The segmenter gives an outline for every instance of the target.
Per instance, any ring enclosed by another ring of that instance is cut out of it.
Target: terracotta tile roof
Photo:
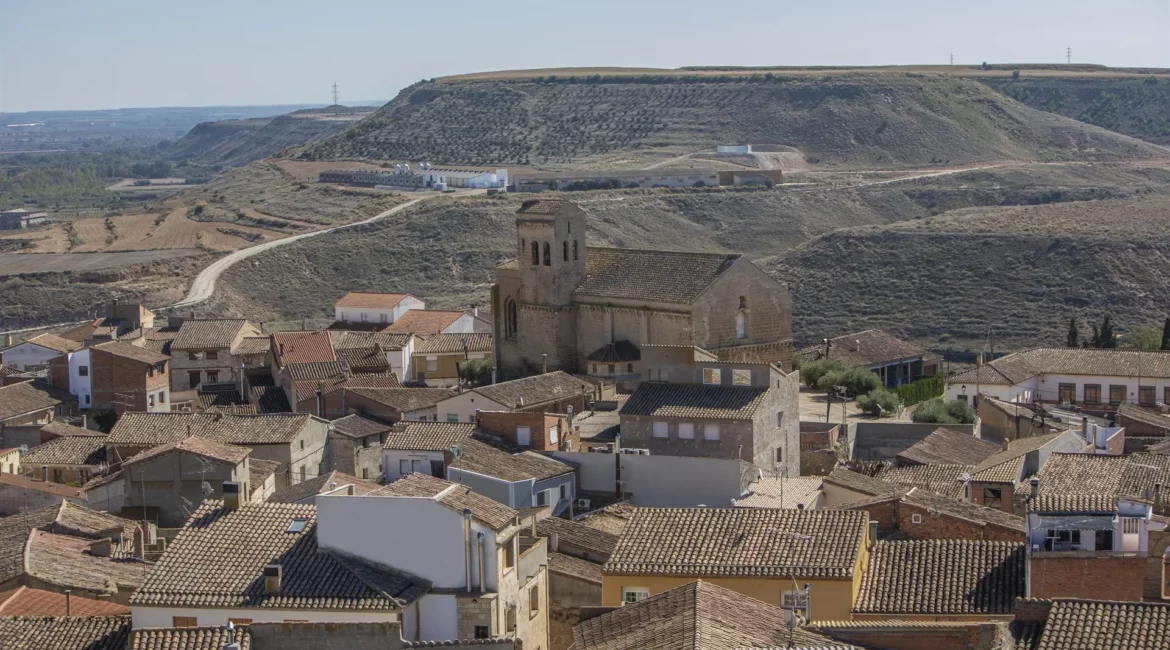
[[[970,434],[941,427],[896,456],[899,458],[921,464],[952,464],[975,465],[1002,450],[1000,445],[982,440]]]
[[[400,350],[409,342],[413,335],[408,333],[367,332],[345,331],[330,331],[329,335],[335,350],[364,349],[379,346],[383,351]]]
[[[574,472],[573,468],[557,460],[529,451],[512,454],[475,439],[466,439],[456,444],[461,450],[461,456],[450,464],[450,468],[472,472],[510,482],[517,482],[529,480],[539,481]]]
[[[377,346],[363,348],[351,348],[337,351],[338,359],[345,362],[346,366],[354,373],[365,372],[388,372],[390,368],[385,351]]]
[[[30,535],[26,552],[25,572],[43,582],[61,587],[110,594],[135,590],[140,585],[150,565],[134,558],[103,557],[93,554],[90,549],[94,541],[77,537],[35,530]]]
[[[29,343],[59,352],[64,353],[75,351],[84,347],[82,343],[51,334],[45,333],[27,339],[24,343]]]
[[[0,617],[27,616],[66,616],[66,596],[63,594],[21,586],[9,591],[0,593]],[[72,616],[128,616],[132,610],[128,607],[107,601],[101,601],[77,596],[73,596],[70,600],[68,612]]]
[[[1157,378],[1170,378],[1170,354],[1164,351],[1123,349],[1071,348],[1038,348],[1007,355],[983,365],[1003,378],[996,381],[992,373],[978,373],[984,383],[1014,384],[1040,374],[1049,374]],[[949,383],[974,383],[977,374],[974,369],[950,378]]]
[[[250,390],[251,397],[254,403],[256,403],[258,412],[263,414],[290,413],[292,410],[288,402],[287,396],[282,388],[275,386],[253,386]]]
[[[885,467],[876,475],[877,479],[905,487],[916,487],[955,498],[961,498],[965,491],[964,478],[970,475],[973,466],[952,464],[932,464],[897,467]]]
[[[408,293],[383,293],[361,292],[348,292],[335,303],[335,307],[350,308],[391,309],[405,298],[414,296]]]
[[[112,341],[93,346],[91,350],[98,350],[127,359],[150,365],[158,364],[169,360],[169,356],[148,348],[135,346],[121,341]]]
[[[587,356],[587,361],[602,363],[622,363],[635,361],[639,361],[641,357],[640,349],[628,340],[622,340],[606,344]]]
[[[892,494],[899,491],[899,485],[868,476],[842,467],[835,467],[830,474],[822,478],[823,483],[836,485],[852,491],[873,496]]]
[[[70,486],[52,482],[39,481],[25,476],[6,473],[0,473],[0,484],[15,486],[65,498],[84,499],[84,494],[80,489]]]
[[[63,402],[34,381],[25,381],[0,387],[0,421],[24,415],[54,408]]]
[[[106,439],[107,445],[147,445],[152,446],[178,442],[194,435],[234,445],[275,444],[290,442],[313,418],[309,414],[265,415],[246,416],[214,413],[158,413],[128,412],[121,417]]]
[[[1014,483],[1019,480],[1023,462],[1026,454],[1036,451],[1057,439],[1063,433],[1054,433],[1015,440],[1009,443],[1008,449],[989,456],[974,467],[971,471],[973,480],[985,482]]]
[[[348,388],[349,391],[366,398],[377,403],[392,407],[402,412],[407,412],[432,407],[439,402],[455,395],[456,391],[450,389],[432,388],[358,388]]]
[[[843,579],[851,577],[866,534],[868,516],[865,512],[820,510],[793,510],[754,508],[639,508],[624,531],[613,554],[605,566],[606,574],[651,574],[700,577],[781,577]]]
[[[391,333],[438,334],[448,327],[465,314],[465,312],[459,311],[427,310],[412,309],[408,311],[383,331]]]
[[[806,477],[763,477],[750,485],[749,494],[736,500],[735,507],[766,508],[796,508],[798,504],[802,504],[807,508],[813,508],[822,489],[822,477],[810,476]]]
[[[192,607],[385,611],[397,610],[422,597],[430,586],[387,568],[369,566],[317,549],[316,509],[313,505],[274,503],[251,504],[236,510],[224,509],[220,501],[205,501],[188,521],[138,591],[131,597],[131,606],[156,607]],[[264,566],[275,562],[282,565],[281,587],[278,594],[266,594],[263,576]],[[301,532],[288,531],[294,519],[306,522]]]
[[[272,334],[271,348],[277,365],[281,367],[294,363],[304,363],[338,361],[331,341],[330,334],[326,331],[318,331],[312,332],[302,331],[300,332],[280,332]]]
[[[515,409],[522,406],[529,407],[586,394],[591,394],[593,390],[592,386],[562,371],[556,371],[544,374],[531,376],[476,388],[475,392],[509,408]]]
[[[469,488],[442,479],[416,473],[400,479],[375,491],[372,495],[434,498],[440,503],[460,513],[465,509],[471,509],[473,518],[498,531],[502,530],[512,525],[518,515],[516,511],[487,497],[474,492]]]
[[[632,521],[635,514],[639,508],[629,503],[616,503],[594,510],[581,518],[580,522],[588,527],[620,537]]]
[[[104,436],[73,436],[57,438],[32,448],[20,458],[22,465],[36,468],[45,465],[99,465],[107,462]]]
[[[1011,615],[1015,599],[1025,596],[1025,544],[979,540],[914,540],[907,541],[879,542],[874,546],[854,609],[856,613],[924,615]]]
[[[312,479],[306,480],[277,491],[268,499],[268,503],[296,503],[322,493],[332,490],[331,483],[338,487],[349,485],[354,486],[354,495],[359,496],[370,494],[382,486],[374,482],[362,479],[342,472],[333,471]]]
[[[118,539],[119,534],[131,539],[136,526],[133,522],[66,502],[61,504],[6,517],[0,519],[0,584],[26,573],[25,550],[31,533],[35,530],[43,530],[62,535],[68,535],[91,541],[102,538]]]
[[[1125,466],[1119,488],[1119,496],[1151,499],[1156,485],[1162,485],[1164,489],[1170,489],[1170,456],[1157,453],[1136,453],[1127,457],[1127,462]]]
[[[425,421],[396,423],[384,444],[384,449],[419,451],[448,451],[451,447],[469,440],[477,427],[471,423],[431,422]]]
[[[235,465],[243,461],[250,454],[250,449],[202,437],[197,435],[193,435],[179,442],[156,446],[141,452],[123,462],[123,468],[172,452],[184,452],[205,458]]]
[[[1121,490],[1123,477],[1129,458],[1120,456],[1102,456],[1085,454],[1052,453],[1036,476],[1039,480],[1038,499],[1028,499],[1028,512],[1097,513],[1110,513],[1116,510],[1117,498]]]
[[[177,335],[172,342],[171,350],[189,350],[228,349],[242,328],[249,324],[248,320],[238,319],[193,319],[184,321],[180,327]]]
[[[638,386],[620,411],[621,416],[629,415],[728,420],[753,420],[757,409],[764,403],[769,388],[765,387],[733,386],[710,386],[699,384],[684,384],[644,382]]]
[[[96,437],[103,437],[108,434],[100,431],[74,426],[60,420],[56,420],[40,428],[41,431],[61,437],[85,436]]]
[[[353,414],[342,418],[336,419],[331,422],[334,431],[351,438],[360,438],[387,433],[392,429],[392,425],[357,414]]]
[[[550,537],[554,532],[558,534],[560,544],[578,547],[596,555],[607,558],[614,552],[619,536],[589,526],[580,522],[556,517],[548,517],[537,522],[537,531],[541,536]],[[561,552],[566,552],[562,547]]]
[[[548,552],[548,571],[580,579],[600,585],[602,584],[602,568],[601,564],[561,553],[553,552]]]
[[[126,650],[131,626],[130,616],[76,616],[72,617],[0,617],[0,639],[4,639],[4,650]]]
[[[930,356],[929,351],[901,340],[881,330],[871,329],[830,339],[832,346],[829,353],[829,358],[849,366],[868,367],[903,360],[917,359]],[[796,352],[796,356],[805,361],[814,361],[824,358],[825,348],[824,343],[804,348]]]
[[[980,525],[992,525],[1021,532],[1021,541],[1026,530],[1026,522],[1024,518],[995,508],[991,508],[921,489],[912,489],[904,493],[878,496],[863,500],[834,506],[840,509],[863,510],[868,506],[896,501],[929,510],[933,513],[937,513],[963,519]]]
[[[777,607],[708,582],[697,581],[653,596],[637,603],[628,604],[610,612],[583,622],[574,627],[574,647],[583,650],[716,650],[783,647],[795,649],[844,650],[853,647],[801,629],[790,632],[784,621],[785,612]]]
[[[271,340],[270,336],[258,336],[254,337],[244,337],[233,353],[241,356],[265,354],[270,350]]]
[[[709,286],[741,258],[739,254],[704,253],[589,247],[586,253],[586,275],[574,292],[574,296],[586,296],[620,298],[679,304],[690,304]]]
[[[414,354],[434,354],[463,353],[465,344],[469,353],[493,352],[493,338],[491,333],[449,334],[440,333],[430,335],[416,345]]]
[[[342,365],[338,360],[329,361],[285,363],[284,367],[293,381],[322,380],[343,377],[345,373]]]
[[[325,380],[315,379],[294,382],[293,386],[298,403],[311,399],[315,400],[319,388],[325,395],[344,389],[351,391],[358,388],[381,389],[401,389],[401,384],[396,376],[392,374],[377,375],[368,374],[364,375],[343,376]],[[315,403],[312,409],[316,410]]]
[[[258,487],[280,468],[281,464],[280,462],[257,458],[249,458],[249,480],[254,490]]]
[[[1170,650],[1170,604],[1057,599],[1053,602],[1036,650],[1116,650],[1121,649]]]
[[[572,204],[568,201],[545,199],[533,199],[524,201],[516,213],[521,214],[548,215],[554,215],[558,213],[567,206]]]
[[[226,627],[186,628],[154,628],[136,629],[131,632],[129,643],[126,650],[222,650],[231,640],[238,644],[241,650],[249,650],[251,646],[251,635],[247,626],[237,626],[230,636]]]

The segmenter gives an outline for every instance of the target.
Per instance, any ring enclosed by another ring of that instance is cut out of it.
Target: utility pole
[[[954,64],[954,58],[953,51],[950,55],[950,65],[953,66]]]
[[[831,392],[826,391],[826,411],[825,422],[829,424],[831,413]],[[832,345],[832,341],[827,338],[823,339],[825,346],[824,360],[829,361]]]
[[[332,86],[332,104],[335,106],[339,105],[339,93],[338,86],[335,81]]]
[[[1069,47],[1066,47],[1066,63],[1071,64],[1071,46],[1067,46]]]

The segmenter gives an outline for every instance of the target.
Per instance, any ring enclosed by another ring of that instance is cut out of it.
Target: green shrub
[[[876,417],[889,416],[893,415],[903,406],[897,393],[886,389],[877,389],[863,395],[859,395],[856,400],[858,408],[863,412]]]
[[[897,393],[903,405],[911,406],[943,394],[945,389],[945,380],[940,376],[933,376],[916,381],[909,384],[905,384],[897,387]]]
[[[877,375],[864,368],[847,368],[845,369],[832,371],[820,377],[817,383],[818,389],[827,392],[835,392],[838,386],[844,388],[845,395],[852,398],[881,388],[881,382]]]
[[[816,388],[822,376],[831,372],[844,370],[845,366],[837,361],[827,360],[818,360],[802,364],[800,369],[802,378],[806,386],[812,388]]]
[[[489,359],[473,359],[460,362],[460,373],[462,380],[472,387],[486,385],[490,383],[493,366],[493,361]]]
[[[912,420],[917,423],[958,424],[970,424],[974,422],[976,415],[974,410],[964,402],[960,400],[954,400],[948,403],[941,397],[936,397],[923,403],[915,410]]]

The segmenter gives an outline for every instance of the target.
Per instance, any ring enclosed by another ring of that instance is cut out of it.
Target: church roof
[[[713,282],[743,256],[735,254],[684,252],[588,247],[586,258],[586,275],[573,295],[631,299],[682,304],[690,304]]]

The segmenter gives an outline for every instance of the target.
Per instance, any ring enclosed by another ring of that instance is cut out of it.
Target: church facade
[[[587,215],[576,203],[539,199],[524,202],[516,214],[516,257],[497,265],[492,300],[497,366],[504,379],[553,369],[637,381],[651,378],[638,376],[641,344],[697,346],[726,361],[779,363],[786,371],[792,364],[792,297],[788,290],[741,255],[590,247],[586,245]]]

